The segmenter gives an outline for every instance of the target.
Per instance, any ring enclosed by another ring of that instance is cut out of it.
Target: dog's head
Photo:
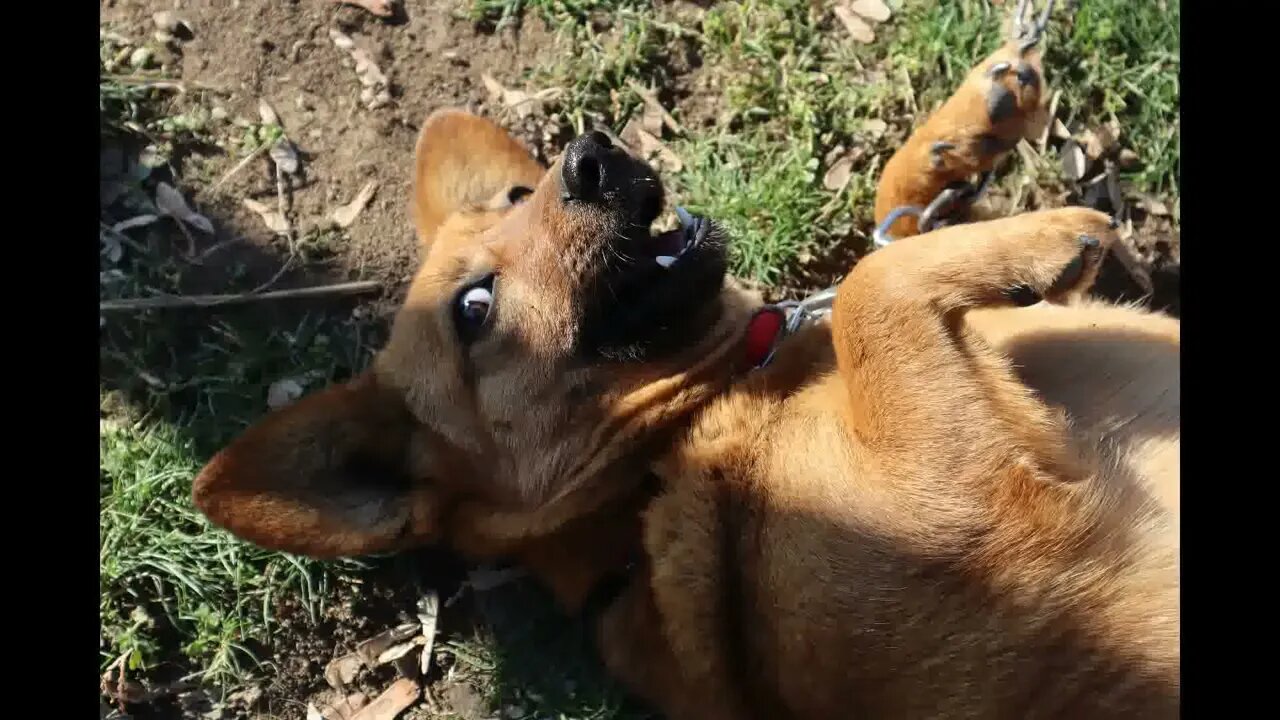
[[[726,263],[721,233],[711,222],[686,216],[680,229],[655,235],[649,228],[663,207],[663,187],[652,170],[595,132],[573,140],[551,170],[544,170],[506,133],[479,117],[447,110],[429,118],[419,139],[412,211],[425,256],[385,346],[366,373],[270,414],[213,458],[194,483],[194,501],[214,522],[261,546],[320,557],[368,554],[442,541],[478,556],[506,552],[520,539],[549,533],[627,490],[642,475],[646,453],[722,385],[753,300],[724,286]]]

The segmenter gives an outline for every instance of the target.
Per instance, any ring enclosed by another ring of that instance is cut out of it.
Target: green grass
[[[862,243],[868,235],[877,172],[914,125],[947,96],[971,65],[1002,41],[1001,12],[978,0],[890,3],[898,11],[870,45],[855,44],[830,13],[806,0],[741,0],[717,3],[704,12],[641,0],[474,0],[471,17],[496,26],[541,17],[559,39],[552,61],[523,80],[533,89],[562,88],[551,118],[573,134],[602,123],[618,132],[643,104],[627,81],[654,87],[688,132],[664,138],[685,166],[667,179],[673,200],[721,221],[732,233],[733,273],[777,287],[797,263],[837,243]],[[316,563],[258,550],[214,529],[190,506],[190,481],[209,456],[264,412],[271,383],[293,377],[312,390],[363,369],[386,328],[345,308],[304,312],[263,307],[202,313],[158,311],[109,319],[101,340],[101,654],[104,667],[122,656],[139,673],[177,665],[230,685],[263,673],[253,653],[271,640],[273,602],[288,595],[316,614],[337,585],[353,580],[360,565]],[[1114,117],[1143,163],[1123,180],[1171,201],[1178,197],[1178,3],[1082,0],[1072,23],[1062,7],[1050,27],[1046,59],[1050,86],[1063,92],[1059,116],[1070,125],[1094,126]],[[517,718],[645,718],[601,673],[583,626],[560,617],[538,590],[521,585],[493,593],[484,612],[489,624],[472,634],[440,638],[439,651],[497,708],[515,708]],[[133,153],[147,146],[156,161],[115,178],[102,218],[106,226],[156,209],[148,200],[160,178],[188,191],[211,182],[193,146],[216,146],[239,158],[272,139],[278,129],[230,124],[212,117],[212,97],[176,104],[168,92],[109,77],[99,85],[102,139]],[[103,299],[180,292],[201,269],[172,251],[185,240],[168,219],[151,226],[104,236],[100,266]],[[344,240],[339,233],[320,233],[271,250],[313,268]],[[838,148],[858,151],[850,183],[836,192],[823,188],[822,179]],[[694,78],[701,84],[709,125],[691,123],[688,102]],[[225,266],[222,291],[250,289],[248,267]],[[104,70],[125,55],[109,38],[100,45]],[[1051,184],[1059,171],[1051,156],[1035,171]],[[107,75],[135,73],[115,67]]]

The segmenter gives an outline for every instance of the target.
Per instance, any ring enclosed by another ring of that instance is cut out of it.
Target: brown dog
[[[726,237],[705,219],[657,236],[648,228],[661,209],[662,187],[652,171],[595,133],[576,139],[546,172],[503,132],[481,118],[446,110],[428,118],[418,144],[414,214],[425,257],[386,345],[365,374],[269,415],[215,457],[195,481],[195,502],[214,522],[261,546],[319,557],[365,554],[440,542],[473,557],[516,558],[548,585],[566,609],[596,611],[601,654],[614,674],[673,718],[1170,717],[1179,710],[1178,553],[1179,325],[1171,318],[1082,299],[1113,236],[1107,216],[1071,208],[955,227],[901,240],[859,262],[840,287],[830,325],[808,324],[779,341],[771,363],[758,370],[759,299],[724,282]]]

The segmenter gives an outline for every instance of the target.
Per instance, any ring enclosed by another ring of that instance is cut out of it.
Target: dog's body
[[[1078,208],[949,228],[899,241],[862,259],[840,286],[830,325],[809,324],[780,342],[769,365],[755,370],[742,338],[761,302],[719,279],[725,268],[718,230],[697,222],[680,237],[648,235],[661,193],[653,173],[594,135],[578,139],[546,175],[506,135],[478,117],[444,111],[427,120],[419,146],[414,213],[427,254],[387,345],[367,374],[270,415],[212,460],[195,484],[196,503],[216,522],[263,546],[319,556],[357,554],[437,541],[471,556],[516,558],[548,585],[568,611],[596,611],[601,653],[614,674],[673,718],[1168,717],[1178,706],[1179,324],[1166,316],[1082,299],[1113,234],[1106,216]],[[1011,308],[1010,297],[1050,301]],[[887,176],[881,187],[912,187]]]

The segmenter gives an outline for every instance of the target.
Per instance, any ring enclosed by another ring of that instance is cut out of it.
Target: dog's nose
[[[566,147],[562,169],[562,184],[565,198],[589,202],[599,199],[610,181],[610,167],[613,156],[620,153],[606,135],[597,131],[592,131],[573,140]]]

